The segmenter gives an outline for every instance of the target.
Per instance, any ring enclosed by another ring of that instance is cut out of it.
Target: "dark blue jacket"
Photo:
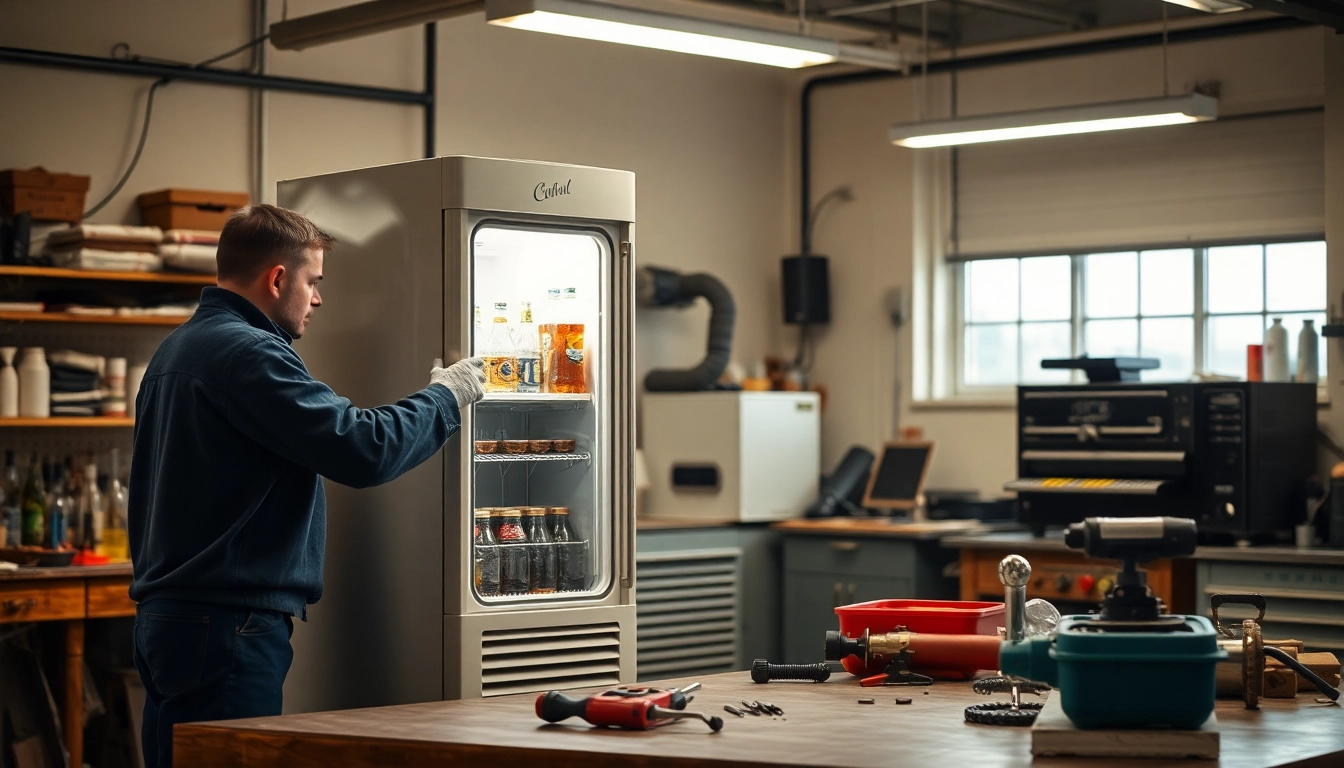
[[[388,482],[432,457],[460,425],[460,412],[451,392],[434,384],[393,405],[361,410],[312,377],[290,344],[292,339],[246,298],[222,288],[204,288],[198,312],[163,342],[151,360],[137,399],[130,488],[129,532],[134,571],[130,597],[139,602],[158,597],[276,610],[299,616],[322,595],[326,508],[321,476],[348,486],[366,487]]]

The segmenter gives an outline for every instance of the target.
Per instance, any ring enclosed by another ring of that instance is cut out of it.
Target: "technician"
[[[238,210],[223,227],[217,251],[218,287],[204,288],[196,314],[169,336],[154,354],[137,398],[130,489],[129,531],[134,574],[129,596],[138,603],[133,653],[146,693],[142,738],[147,768],[168,768],[172,763],[172,728],[175,723],[274,715],[281,713],[282,687],[292,660],[292,618],[321,597],[327,512],[322,477],[356,488],[387,483],[432,457],[461,426],[461,409],[483,397],[484,376],[480,359],[463,360],[445,368],[436,360],[427,387],[394,404],[361,410],[312,377],[290,343],[301,337],[320,301],[324,257],[335,240],[300,214],[262,203]]]

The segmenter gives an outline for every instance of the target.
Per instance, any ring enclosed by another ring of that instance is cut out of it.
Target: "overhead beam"
[[[368,0],[368,1],[274,23],[270,28],[270,42],[280,50],[297,50],[401,28],[427,24],[440,20],[482,11],[484,7],[484,0]]]
[[[1084,15],[1060,11],[1020,0],[958,0],[963,4],[1016,16],[1063,25],[1075,29],[1081,29],[1092,25],[1089,18]]]

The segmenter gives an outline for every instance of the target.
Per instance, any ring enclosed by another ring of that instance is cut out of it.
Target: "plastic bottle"
[[[1312,319],[1305,319],[1298,340],[1297,368],[1296,377],[1297,382],[1312,383],[1318,382],[1319,358],[1317,332]]]
[[[22,358],[18,368],[19,384],[19,417],[46,418],[50,416],[50,370],[46,362],[44,347],[29,347],[24,349]]]
[[[17,372],[13,366],[13,362],[17,351],[17,347],[0,347],[0,357],[4,364],[0,371],[0,418],[13,418],[18,416],[18,401],[19,381]]]
[[[521,393],[537,393],[541,391],[541,358],[538,329],[534,321],[530,302],[523,302],[520,317],[520,321],[514,333],[517,364],[518,382],[517,391]]]
[[[1282,326],[1282,318],[1273,318],[1273,322],[1270,328],[1265,332],[1264,341],[1265,375],[1263,379],[1267,382],[1286,382],[1291,381],[1288,363],[1288,338],[1286,329]]]

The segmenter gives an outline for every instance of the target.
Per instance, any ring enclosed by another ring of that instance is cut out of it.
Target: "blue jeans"
[[[293,629],[292,618],[279,612],[167,599],[150,599],[138,606],[134,634],[134,659],[146,692],[142,737],[145,768],[172,768],[172,726],[181,723],[277,715],[281,714],[283,684],[293,658],[290,640]]]

